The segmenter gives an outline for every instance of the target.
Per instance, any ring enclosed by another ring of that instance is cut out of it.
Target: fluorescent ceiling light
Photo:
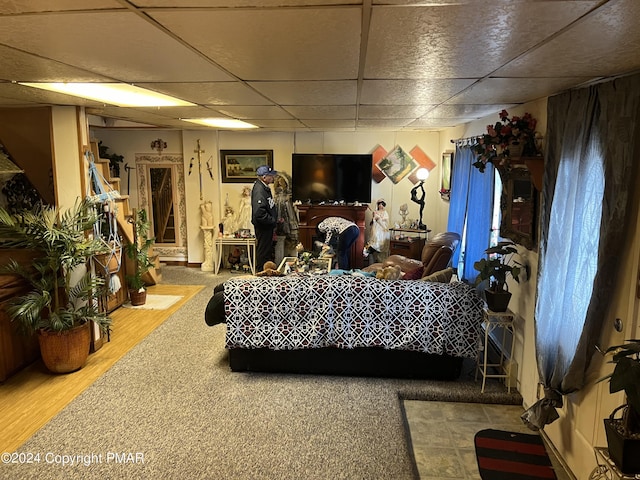
[[[207,126],[223,128],[238,129],[245,129],[260,128],[257,126],[240,120],[229,118],[194,118],[188,119],[183,117],[181,120]]]
[[[195,104],[188,102],[166,95],[128,84],[120,83],[42,83],[18,82],[22,85],[94,100],[122,107],[150,107],[173,106],[195,106]]]

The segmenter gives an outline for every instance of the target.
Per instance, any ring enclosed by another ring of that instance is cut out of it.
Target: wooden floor
[[[166,310],[119,308],[111,314],[113,320],[111,341],[106,343],[96,352],[90,355],[86,365],[80,370],[74,373],[59,375],[49,373],[40,360],[10,378],[0,386],[0,452],[12,452],[17,450],[20,446],[70,402],[87,388],[127,352],[136,345],[204,287],[185,285],[168,285],[161,284],[149,287],[148,293],[156,295],[180,295],[184,297]]]

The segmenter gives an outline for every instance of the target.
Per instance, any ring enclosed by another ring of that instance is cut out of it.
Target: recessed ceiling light
[[[223,128],[236,129],[245,129],[260,128],[257,126],[240,120],[229,118],[194,118],[188,119],[183,117],[181,120],[207,126]]]
[[[18,82],[22,85],[94,100],[122,107],[144,107],[177,106],[195,106],[195,104],[139,87],[127,84],[119,83],[44,83]]]

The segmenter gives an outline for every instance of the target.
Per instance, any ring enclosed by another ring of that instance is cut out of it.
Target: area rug
[[[476,433],[474,441],[480,475],[483,480],[532,480],[549,479],[556,480],[556,476],[540,435],[526,434],[490,429],[486,429]]]
[[[126,308],[141,309],[166,310],[167,309],[183,298],[183,296],[169,295],[159,295],[147,294],[145,304],[137,306],[133,306],[129,301],[122,306]]]

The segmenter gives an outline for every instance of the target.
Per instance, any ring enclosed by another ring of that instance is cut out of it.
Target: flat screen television
[[[292,196],[294,201],[317,203],[323,202],[370,203],[372,186],[372,154],[292,154]]]

